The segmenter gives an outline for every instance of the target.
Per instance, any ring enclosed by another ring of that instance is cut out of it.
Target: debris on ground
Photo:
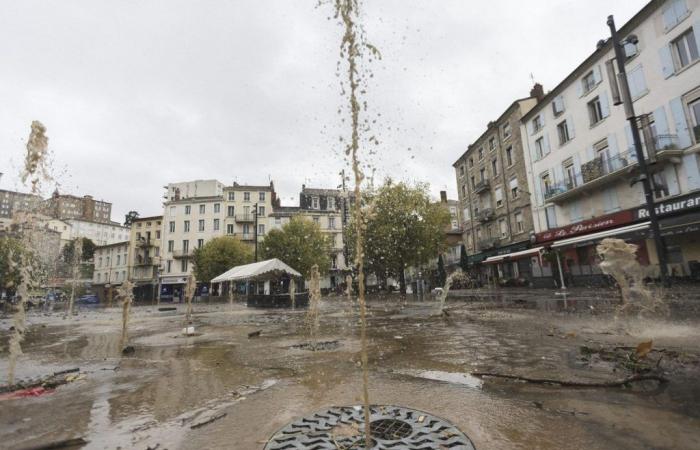
[[[6,385],[0,386],[0,400],[4,400],[16,398],[29,397],[34,397],[53,392],[58,386],[82,379],[86,376],[79,373],[80,368],[74,368],[56,372],[50,375],[40,379],[23,382],[19,382],[11,385]]]
[[[226,416],[227,415],[226,411],[221,413],[215,414],[204,418],[195,423],[190,426],[191,429],[195,429],[211,423],[222,418]]]
[[[135,353],[135,349],[133,346],[129,345],[125,347],[124,347],[122,351],[122,355],[127,356],[127,355],[131,355]]]
[[[71,448],[87,445],[90,442],[81,437],[79,438],[74,438],[58,441],[53,442],[48,444],[27,448],[24,450],[53,450]]]
[[[256,331],[255,331],[248,333],[248,339],[258,337],[261,335],[262,330],[258,330]]]

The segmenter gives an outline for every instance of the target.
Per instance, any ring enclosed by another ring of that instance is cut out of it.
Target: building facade
[[[532,256],[532,264],[541,263],[543,278],[553,273],[557,284],[587,284],[601,278],[595,246],[604,237],[613,236],[627,239],[639,245],[638,260],[652,268],[658,263],[653,242],[649,237],[647,216],[632,135],[632,130],[619,99],[619,86],[611,41],[607,40],[523,117],[521,124],[529,182],[533,194],[534,244],[559,260]],[[672,272],[678,276],[689,276],[700,257],[700,237],[693,216],[700,214],[700,205],[694,206],[695,193],[700,189],[700,173],[698,155],[700,151],[700,18],[700,0],[661,0],[650,2],[618,31],[622,39],[630,38],[624,47],[626,72],[643,142],[643,151],[649,165],[655,200],[662,219],[661,224]]]
[[[266,186],[242,185],[235,183],[231,186],[225,187],[223,195],[225,212],[224,229],[226,235],[236,237],[245,243],[254,246],[257,238],[258,245],[264,238],[266,233],[269,229],[269,222],[268,218],[275,206],[279,206],[279,200],[275,191],[273,182]]]
[[[130,233],[128,256],[128,277],[134,284],[134,294],[136,300],[152,300],[157,299],[160,270],[160,260],[162,225],[162,215],[149,217],[137,218],[132,222]]]
[[[130,228],[122,225],[116,222],[97,222],[78,219],[60,219],[64,222],[70,225],[70,239],[83,238],[87,238],[93,241],[97,246],[108,245],[129,240]]]
[[[111,212],[112,204],[101,200],[95,200],[92,196],[88,195],[81,197],[65,194],[60,194],[57,189],[49,199],[45,200],[43,208],[45,214],[58,219],[75,219],[98,223],[111,223]]]
[[[93,289],[101,302],[112,302],[115,298],[115,289],[127,280],[129,268],[128,260],[129,246],[129,241],[120,242],[96,247],[94,256]]]
[[[472,275],[486,281],[496,278],[500,280],[529,279],[532,271],[528,259],[495,258],[501,255],[524,251],[530,248],[529,234],[533,230],[530,197],[527,187],[526,161],[523,157],[523,139],[521,135],[520,118],[534,107],[543,94],[541,85],[535,85],[530,97],[514,101],[497,120],[489,123],[486,131],[468,147],[465,153],[453,164],[456,174],[462,225],[462,239],[467,253]]]

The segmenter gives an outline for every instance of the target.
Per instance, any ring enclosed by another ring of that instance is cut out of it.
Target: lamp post
[[[669,286],[670,281],[668,277],[666,248],[663,238],[660,233],[660,229],[656,212],[648,167],[644,156],[635,113],[625,69],[625,58],[623,44],[632,43],[636,43],[638,37],[631,35],[622,43],[617,32],[613,16],[609,15],[607,21],[611,33],[612,43],[618,68],[617,76],[620,89],[620,98],[615,100],[615,105],[624,104],[625,113],[630,125],[635,151],[641,174],[639,180],[642,184],[649,216],[650,226],[659,262],[661,281],[664,286]],[[614,78],[610,78],[611,85],[615,82]]]
[[[255,203],[254,206],[254,250],[255,257],[254,261],[257,262],[258,260],[258,203]]]

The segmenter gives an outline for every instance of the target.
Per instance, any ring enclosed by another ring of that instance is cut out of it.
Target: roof
[[[294,215],[300,212],[300,208],[295,206],[281,206],[279,207],[275,207],[269,216],[276,217],[285,217],[289,216]]]
[[[277,258],[244,265],[236,266],[211,280],[211,282],[216,283],[227,281],[233,281],[257,278],[272,278],[283,274],[287,274],[292,276],[301,277],[301,274]]]
[[[129,241],[120,241],[122,242],[118,242],[110,244],[100,245],[95,247],[95,250],[98,250],[111,247],[122,246],[127,246],[129,245]]]
[[[133,222],[153,221],[156,220],[162,220],[163,218],[162,214],[157,216],[142,217],[138,217],[133,220]]]
[[[607,38],[602,46],[598,48],[548,93],[531,109],[520,119],[524,123],[530,119],[547,105],[569,85],[573,82],[586,70],[595,62],[604,56],[612,47],[611,39]],[[636,14],[622,26],[617,29],[621,39],[625,36],[663,4],[665,0],[651,0]],[[603,22],[602,16],[600,21]]]
[[[223,191],[248,191],[246,190],[255,191],[274,191],[274,185],[272,182],[268,185],[251,185],[239,184],[235,181],[232,186],[225,186]]]
[[[301,193],[309,195],[326,195],[324,196],[333,195],[340,195],[341,191],[338,189],[313,188],[303,187]]]

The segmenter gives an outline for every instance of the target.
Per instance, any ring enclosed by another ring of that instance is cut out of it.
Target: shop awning
[[[650,222],[636,224],[627,226],[579,236],[572,238],[556,241],[550,246],[553,248],[559,248],[576,245],[587,243],[592,243],[608,237],[618,236],[647,230],[650,226]]]
[[[501,262],[504,260],[513,260],[531,256],[539,255],[543,247],[537,247],[529,249],[511,253],[498,255],[487,258],[484,262],[484,264],[493,264]]]

